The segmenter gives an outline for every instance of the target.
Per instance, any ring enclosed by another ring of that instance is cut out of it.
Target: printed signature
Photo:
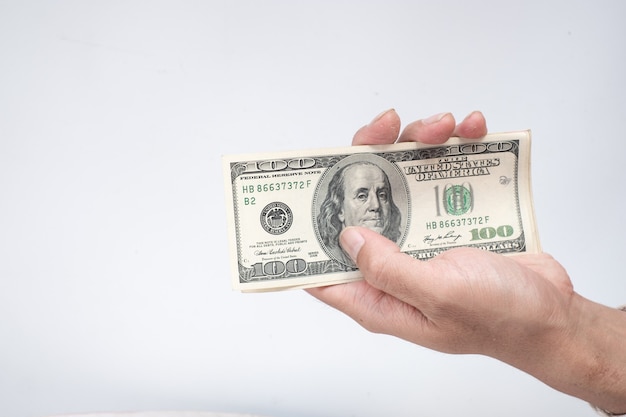
[[[429,244],[427,245],[434,246],[444,244],[455,243],[463,236],[454,232],[456,231],[450,231],[443,235],[426,235],[424,238],[424,243]]]

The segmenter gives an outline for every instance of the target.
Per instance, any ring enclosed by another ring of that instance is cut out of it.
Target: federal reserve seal
[[[264,230],[270,234],[277,235],[285,233],[291,226],[293,222],[293,215],[291,209],[285,204],[281,202],[272,202],[264,207],[260,215],[260,223]]]

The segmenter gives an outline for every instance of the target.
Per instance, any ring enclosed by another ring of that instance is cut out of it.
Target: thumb
[[[407,303],[415,305],[416,297],[423,294],[432,275],[429,263],[417,260],[406,254],[402,253],[396,244],[378,233],[363,227],[348,227],[340,234],[340,242],[343,248],[356,263],[364,278],[370,285]]]

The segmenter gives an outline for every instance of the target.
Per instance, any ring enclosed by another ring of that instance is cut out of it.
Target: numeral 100
[[[272,261],[265,263],[260,262],[252,265],[253,271],[252,276],[258,277],[259,276],[277,276],[282,275],[286,271],[291,274],[296,274],[304,272],[307,267],[307,262],[302,259],[292,259],[284,263],[281,261]]]
[[[476,228],[469,231],[472,235],[472,241],[479,240],[488,240],[492,239],[497,236],[502,238],[506,238],[512,236],[514,232],[513,226],[508,225],[503,225],[496,228],[492,227],[484,227],[480,229]]]

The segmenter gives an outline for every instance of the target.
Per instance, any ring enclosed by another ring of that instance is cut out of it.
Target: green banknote
[[[338,235],[345,226],[361,226],[375,230],[397,244],[402,252],[416,259],[427,260],[446,250],[458,247],[473,247],[506,255],[537,252],[541,250],[536,228],[530,178],[530,154],[531,134],[527,131],[490,134],[479,140],[452,138],[440,146],[416,143],[317,149],[272,153],[223,156],[223,160],[233,289],[248,292],[314,287],[347,282],[361,278],[358,268],[338,244]]]

